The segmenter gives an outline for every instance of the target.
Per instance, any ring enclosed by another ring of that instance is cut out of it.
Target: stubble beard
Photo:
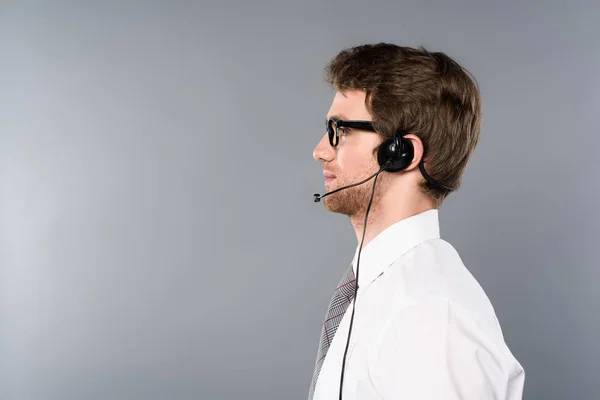
[[[380,201],[386,181],[385,172],[360,185],[342,190],[329,196],[324,199],[324,206],[328,211],[349,216],[352,220],[365,215],[373,190],[373,185],[377,179],[375,191],[370,213],[376,208]],[[352,179],[350,183],[345,179],[341,181],[334,187],[329,190],[332,191],[341,187],[359,182],[365,179],[376,172],[376,169],[363,177],[358,179]]]

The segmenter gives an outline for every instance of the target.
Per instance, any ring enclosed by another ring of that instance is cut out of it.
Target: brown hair
[[[438,182],[455,190],[460,186],[464,170],[479,139],[482,117],[479,89],[475,80],[469,72],[445,54],[440,52],[430,52],[421,47],[417,49],[384,43],[362,45],[343,50],[326,65],[326,81],[337,90],[365,90],[367,95],[366,107],[373,117],[373,126],[384,138],[388,138],[401,129],[417,135],[424,144],[427,174]],[[421,189],[435,200],[438,207],[450,192],[422,180]]]

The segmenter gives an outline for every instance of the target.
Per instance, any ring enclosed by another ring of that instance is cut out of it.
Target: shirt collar
[[[359,290],[365,289],[372,282],[390,265],[396,260],[408,251],[426,241],[440,237],[439,228],[438,209],[432,209],[407,218],[393,224],[382,232],[368,243],[362,250],[360,255]],[[360,244],[359,244],[356,249],[352,265],[356,277],[356,268]]]

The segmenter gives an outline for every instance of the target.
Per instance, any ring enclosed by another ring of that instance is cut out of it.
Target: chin
[[[348,209],[348,205],[342,200],[344,199],[332,198],[331,197],[324,199],[324,206],[327,211],[344,215],[348,215],[348,216],[352,214],[351,210]]]

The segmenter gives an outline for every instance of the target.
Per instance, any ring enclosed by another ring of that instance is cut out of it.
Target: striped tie
[[[309,399],[313,398],[315,387],[321,368],[331,342],[342,319],[348,307],[354,296],[355,286],[355,277],[352,265],[350,267],[342,278],[331,299],[324,324],[323,324],[315,367],[309,393]]]

